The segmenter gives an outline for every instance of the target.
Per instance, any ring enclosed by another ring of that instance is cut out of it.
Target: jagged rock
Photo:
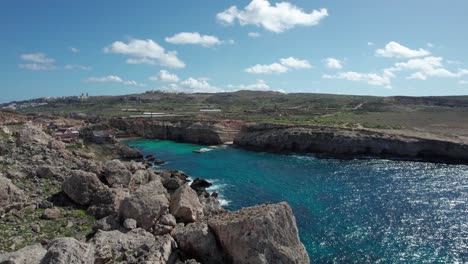
[[[73,170],[70,177],[66,178],[62,184],[63,191],[75,202],[82,205],[89,205],[93,200],[93,196],[100,190],[104,187],[100,181],[96,174],[79,170]]]
[[[93,227],[93,231],[97,232],[99,230],[107,231],[116,230],[120,228],[120,225],[116,216],[112,215],[109,215],[95,222]]]
[[[194,259],[190,259],[188,260],[182,261],[180,260],[176,260],[178,261],[174,264],[200,264],[200,262],[199,262]]]
[[[152,248],[150,248],[148,255],[143,255],[139,259],[139,263],[159,263],[163,264],[168,263],[174,263],[176,257],[173,253],[173,250],[177,248],[176,242],[174,240],[170,235],[162,235],[164,236],[159,236],[155,238],[155,243]]]
[[[185,223],[190,222],[195,222],[203,217],[203,208],[198,198],[197,193],[187,184],[185,184],[178,189],[177,189],[171,197],[170,210],[171,214],[175,216],[175,218]]]
[[[92,245],[80,242],[73,238],[65,238],[56,239],[50,243],[46,254],[44,258],[42,259],[41,264],[71,264],[69,263],[78,264],[94,264],[94,248]]]
[[[0,208],[13,205],[13,204],[18,203],[24,202],[26,200],[26,196],[23,191],[16,187],[10,180],[6,178],[1,174],[0,175]]]
[[[187,226],[178,225],[171,234],[173,236],[182,252],[189,257],[194,258],[202,263],[211,264],[224,263],[223,254],[217,243],[216,239],[206,222],[196,222],[186,225]]]
[[[129,218],[130,219],[125,219],[124,223],[123,221],[123,225],[126,229],[131,230],[137,228],[137,224],[136,220]]]
[[[45,210],[42,216],[41,216],[43,219],[50,220],[58,219],[61,215],[60,209],[56,207],[51,208],[45,209]]]
[[[47,251],[39,244],[35,244],[30,246],[25,247],[17,251],[0,255],[0,263],[5,264],[40,264]]]
[[[50,178],[59,177],[59,172],[58,168],[49,166],[47,165],[43,165],[45,166],[40,166],[36,171],[37,176],[41,178]]]
[[[204,215],[208,216],[208,215],[221,213],[226,211],[221,205],[221,204],[217,198],[213,196],[206,197],[203,195],[199,195],[198,198],[203,207],[203,211]]]
[[[170,214],[165,214],[167,215],[162,216],[160,220],[158,221],[162,224],[174,227],[177,225],[176,220],[174,216]]]
[[[205,190],[213,184],[204,179],[199,178],[195,178],[197,179],[194,179],[190,186],[190,187],[196,191],[199,196],[202,192],[207,191]]]
[[[24,146],[30,144],[48,145],[50,139],[52,138],[48,135],[38,127],[30,123],[26,123],[23,128],[19,131],[16,142],[18,146]]]
[[[155,221],[166,212],[169,206],[169,202],[167,198],[167,193],[160,180],[154,180],[140,187],[133,193],[122,201],[119,211],[120,219],[123,220],[131,217],[137,221],[137,226],[147,230],[151,228]]]
[[[103,175],[109,185],[113,187],[122,186],[126,187],[129,185],[132,178],[132,173],[130,172],[125,164],[118,160],[113,160],[105,163],[103,167]]]
[[[147,251],[144,253],[148,254],[149,250],[155,246],[156,242],[155,237],[150,233],[140,228],[138,228],[125,233],[116,230],[112,231],[105,231],[99,230],[91,241],[95,246],[95,263],[106,263],[110,261],[114,261],[118,259],[122,259],[126,254],[132,254],[138,250]]]
[[[178,171],[161,171],[160,173],[164,187],[168,190],[170,191],[174,191],[178,189],[180,187],[187,182],[187,177],[185,174]]]
[[[228,212],[216,215],[209,219],[208,223],[210,228],[212,229],[229,261],[235,263],[310,263],[309,258],[305,249],[299,238],[295,218],[290,207],[286,202],[276,204],[256,206],[242,209],[235,212]]]
[[[62,184],[63,191],[75,202],[82,205],[90,205],[88,208],[88,213],[97,217],[101,218],[116,212],[120,203],[117,196],[106,186],[102,183],[94,173],[86,172],[78,170],[73,170],[70,177],[66,178]]]
[[[64,150],[65,148],[65,144],[63,142],[56,140],[53,139],[48,142],[48,148],[56,150]]]

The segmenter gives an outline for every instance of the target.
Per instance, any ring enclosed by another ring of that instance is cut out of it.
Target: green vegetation
[[[270,123],[319,125],[372,128],[379,129],[412,129],[434,133],[465,135],[468,125],[461,120],[468,120],[468,97],[464,96],[430,97],[381,97],[299,93],[295,94],[284,94],[273,92],[240,91],[232,93],[202,94],[178,94],[155,92],[140,94],[120,96],[105,96],[91,97],[85,101],[65,99],[53,101],[43,106],[20,110],[25,113],[48,114],[63,116],[110,117],[128,117],[146,112],[155,112],[176,115],[176,117],[153,117],[159,120],[169,119],[210,120],[223,120],[228,119]],[[220,109],[222,112],[202,113],[199,109]],[[129,112],[123,109],[137,109]]]

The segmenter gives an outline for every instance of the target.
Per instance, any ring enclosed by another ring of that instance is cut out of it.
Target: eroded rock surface
[[[190,222],[195,222],[203,217],[203,207],[198,198],[197,194],[187,183],[182,186],[171,195],[170,211],[177,219],[185,223]]]

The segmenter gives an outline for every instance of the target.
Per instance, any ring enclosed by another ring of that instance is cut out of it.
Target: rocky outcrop
[[[14,204],[24,202],[26,197],[23,191],[15,186],[11,181],[11,180],[4,177],[0,174],[0,211],[2,207],[10,206]]]
[[[79,170],[73,170],[71,176],[63,180],[62,187],[63,191],[75,202],[81,205],[89,205],[92,201],[97,192],[104,188],[104,186],[96,175],[96,174]]]
[[[128,197],[123,200],[120,206],[119,213],[121,221],[130,218],[137,220],[137,226],[147,230],[153,227],[155,221],[167,211],[169,207],[169,202],[167,198],[167,193],[160,180],[154,180],[149,183],[140,187]]]
[[[160,139],[211,145],[224,143],[232,140],[237,133],[239,128],[238,124],[232,124],[228,122],[200,121],[166,121],[142,119],[110,119],[109,125],[120,130],[125,131],[130,135],[138,136],[151,139]]]
[[[41,261],[45,255],[47,251],[39,244],[35,244],[30,246],[25,247],[15,252],[7,253],[0,256],[0,263],[5,264],[41,264]]]
[[[103,175],[107,183],[112,187],[116,187],[121,186],[128,187],[132,178],[132,174],[127,168],[127,166],[120,161],[118,160],[113,160],[105,163],[103,167]]]
[[[329,127],[307,126],[279,125],[264,124],[245,127],[236,137],[234,141],[235,145],[246,148],[283,152],[304,152],[330,155],[340,157],[373,156],[377,157],[432,161],[437,162],[445,162],[468,163],[468,144],[449,138],[410,135],[401,133],[396,133],[372,130]]]
[[[179,224],[172,233],[172,235],[176,241],[180,249],[184,254],[186,256],[190,258],[194,258],[202,263],[210,264],[225,263],[223,254],[217,243],[215,236],[209,228],[206,222],[200,222],[192,223],[185,226]]]
[[[200,202],[198,198],[197,193],[187,184],[186,184],[177,189],[171,197],[170,207],[170,211],[176,218],[178,220],[185,223],[190,222],[194,222],[201,219],[203,216],[203,207]]]
[[[42,260],[40,264],[67,264],[71,263],[78,264],[94,264],[94,248],[92,245],[80,242],[73,238],[58,238],[51,242],[49,246],[46,254]]]
[[[246,208],[233,212],[228,212],[213,216],[208,222],[209,226],[213,231],[222,248],[227,256],[229,262],[236,263],[280,263],[284,264],[289,263],[309,263],[309,258],[305,249],[299,239],[298,232],[295,219],[291,209],[287,203],[278,203],[280,204],[264,205]]]

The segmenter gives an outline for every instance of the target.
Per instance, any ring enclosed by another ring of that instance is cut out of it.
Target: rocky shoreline
[[[233,146],[258,151],[267,151],[283,153],[311,153],[326,157],[342,158],[344,159],[366,157],[446,163],[455,163],[464,164],[468,163],[468,145],[466,141],[447,137],[423,134],[412,131],[399,131],[360,129],[337,127],[294,125],[256,124],[231,121],[232,122],[164,121],[114,119],[109,121],[110,126],[124,131],[130,135],[151,139],[159,139],[208,145],[221,144],[227,142],[234,142]]]
[[[260,205],[233,212],[224,210],[215,196],[204,190],[208,183],[199,178],[189,186],[186,174],[178,171],[153,170],[145,163],[132,160],[143,157],[134,150],[119,143],[102,145],[86,145],[82,148],[72,149],[48,135],[36,124],[28,122],[10,127],[2,126],[2,138],[0,146],[0,228],[2,235],[0,246],[0,263],[309,263],[309,258],[299,238],[296,222],[291,209],[287,203]],[[106,157],[97,156],[103,153],[109,153]]]

